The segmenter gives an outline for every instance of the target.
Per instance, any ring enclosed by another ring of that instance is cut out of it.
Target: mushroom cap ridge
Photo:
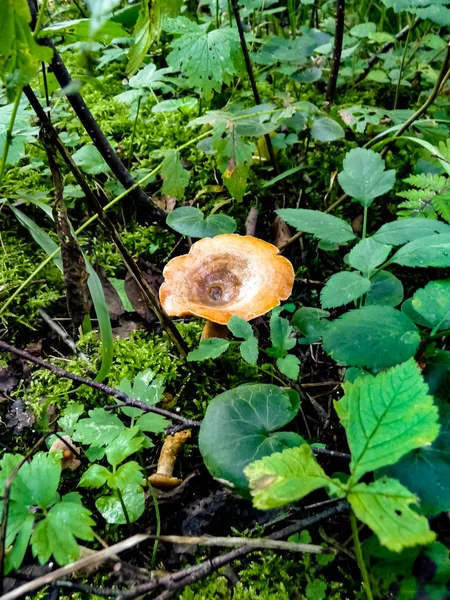
[[[204,238],[194,243],[188,254],[174,258],[165,267],[163,273],[165,280],[160,289],[160,300],[167,313],[171,316],[185,316],[192,315],[226,325],[232,316],[236,315],[248,321],[264,314],[290,296],[294,281],[294,269],[289,260],[280,255],[277,247],[258,238],[233,234],[223,234],[212,238]]]

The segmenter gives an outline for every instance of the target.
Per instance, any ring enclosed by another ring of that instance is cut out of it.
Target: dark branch
[[[336,87],[340,64],[342,49],[344,30],[345,4],[345,0],[337,0],[335,27],[334,47],[330,73],[326,93],[326,101],[330,104],[334,102]]]

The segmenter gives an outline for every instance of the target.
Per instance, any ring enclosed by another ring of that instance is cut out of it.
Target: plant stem
[[[6,134],[5,145],[4,145],[0,168],[0,185],[2,183],[7,161],[8,154],[13,137],[12,133],[20,102],[22,94],[22,87],[17,91],[8,127]]]
[[[128,169],[130,169],[132,156],[133,152],[133,145],[135,137],[137,127],[137,123],[139,115],[141,102],[142,97],[139,97],[137,106],[136,115],[134,121],[132,133],[129,144],[128,157]]]
[[[411,26],[408,31],[407,37],[405,43],[399,74],[397,83],[395,96],[394,105],[393,109],[396,110],[398,105],[399,91],[400,85],[404,70],[405,66],[405,62],[411,31]]]
[[[220,12],[219,10],[220,0],[216,0],[216,8],[215,6],[216,14],[216,29],[219,29],[220,25]]]
[[[155,491],[153,487],[148,480],[148,485],[149,489],[154,505],[155,510],[156,526],[156,535],[159,537],[161,534],[161,520],[158,501]],[[156,557],[158,545],[158,539],[155,539],[153,547],[151,562],[151,570],[154,570],[156,563]]]
[[[34,29],[33,36],[35,40],[37,40],[39,33],[41,29],[44,17],[44,14],[47,8],[48,2],[48,0],[42,0],[41,6],[40,7],[36,24]]]
[[[333,103],[335,95],[338,75],[339,71],[342,49],[344,30],[345,6],[345,0],[337,0],[335,27],[334,47],[329,79],[326,91],[326,102],[329,104]]]
[[[130,537],[132,534],[131,527],[131,523],[127,509],[121,492],[119,488],[116,488],[117,496],[121,505],[129,532]]]
[[[366,237],[367,230],[368,210],[368,206],[364,206],[363,224],[362,235],[362,236],[363,241]]]
[[[363,584],[367,595],[368,600],[373,600],[373,597],[371,589],[370,582],[364,559],[360,542],[359,537],[358,529],[356,519],[353,510],[350,510],[350,520],[352,531],[354,543],[355,551],[357,559],[358,565],[360,569],[363,580]]]

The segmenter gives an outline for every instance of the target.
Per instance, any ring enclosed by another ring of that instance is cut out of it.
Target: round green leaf
[[[345,135],[344,131],[340,124],[328,117],[320,117],[315,119],[311,127],[310,134],[313,139],[323,142],[330,142],[342,139]]]
[[[249,463],[275,452],[279,452],[288,447],[299,446],[303,439],[295,433],[275,431],[291,421],[299,410],[299,395],[292,390],[286,390],[270,384],[256,384],[242,386],[225,392],[214,398],[210,403],[200,428],[199,447],[206,466],[213,477],[224,480],[233,486],[237,492],[248,496],[248,483],[243,470]]]
[[[450,280],[443,280],[441,281],[432,281],[423,288],[417,290],[412,299],[412,309],[434,328],[437,327],[436,331],[443,330],[450,328]]]
[[[362,308],[350,311],[331,323],[326,330],[323,337],[323,347],[339,364],[376,369],[387,368],[406,361],[415,354],[419,344],[420,336],[415,324],[400,311],[388,306],[366,306]]]
[[[236,223],[233,218],[222,214],[215,214],[205,217],[199,208],[185,206],[187,207],[180,207],[169,213],[166,219],[167,224],[180,234],[196,238],[213,237],[220,234],[230,233],[234,233],[236,229]]]
[[[402,303],[401,310],[403,314],[404,314],[411,320],[418,325],[431,329],[432,329],[432,325],[418,313],[415,310],[412,303],[413,298],[409,298]]]
[[[400,280],[391,273],[387,271],[382,270],[375,275],[371,280],[371,286],[366,296],[365,305],[385,305],[394,307],[402,302],[404,295],[403,285]]]

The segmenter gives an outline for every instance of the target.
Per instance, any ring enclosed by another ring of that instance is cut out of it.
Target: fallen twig
[[[56,375],[72,380],[90,387],[118,399],[126,405],[138,408],[146,412],[151,412],[161,415],[174,422],[180,423],[187,428],[200,426],[200,422],[187,419],[181,416],[134,399],[119,390],[83,377],[67,371],[30,354],[26,351],[20,350],[0,340],[0,350],[12,353],[26,360],[52,372]]]

